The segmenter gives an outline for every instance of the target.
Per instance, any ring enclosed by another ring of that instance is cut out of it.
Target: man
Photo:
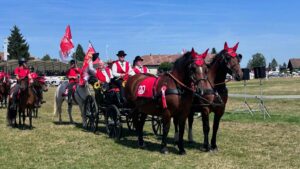
[[[118,60],[116,61],[112,64],[112,74],[114,78],[114,82],[118,87],[120,89],[121,101],[124,103],[126,100],[124,96],[125,96],[124,89],[123,84],[122,86],[123,81],[127,81],[127,80],[129,76],[133,76],[135,74],[131,67],[129,62],[125,61],[125,57],[127,54],[122,50],[120,50],[116,55],[118,56]]]
[[[75,60],[71,60],[70,63],[70,67],[68,71],[67,70],[66,75],[69,81],[66,91],[65,95],[66,93],[68,97],[68,103],[69,105],[72,104],[72,98],[73,90],[73,86],[77,84],[78,82],[78,76],[80,75],[81,71],[77,66]]]
[[[142,61],[143,63],[143,59],[139,56],[136,56],[133,62],[133,69],[135,73],[135,74],[144,73],[149,73],[149,69],[145,66],[143,66]]]
[[[99,83],[110,83],[111,79],[113,78],[111,70],[107,67],[105,67],[105,65],[103,61],[101,59],[98,64],[98,67],[96,71],[96,75],[97,79],[101,82]]]
[[[29,73],[29,69],[27,67],[26,60],[24,58],[20,58],[22,59],[19,59],[19,66],[15,68],[14,73],[16,77],[17,81],[17,83],[13,89],[11,97],[12,97],[12,103],[10,108],[12,109],[16,109],[17,97],[18,93],[20,89],[20,81],[25,78],[28,77]]]

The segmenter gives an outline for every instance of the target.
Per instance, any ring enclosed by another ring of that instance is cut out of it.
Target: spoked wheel
[[[128,126],[129,131],[135,131],[135,127],[133,123],[133,119],[132,115],[127,115],[126,118],[127,128]]]
[[[86,118],[85,125],[87,125],[82,127],[84,127],[88,130],[94,132],[96,132],[98,127],[98,123],[99,119],[97,109],[96,104],[93,97],[89,95],[89,96],[86,97],[84,107],[84,113]]]
[[[162,121],[161,117],[156,116],[152,116],[152,122],[151,120],[152,126],[152,127],[154,134],[158,136],[162,136],[162,132],[163,134],[162,129],[163,131],[162,126]]]
[[[111,105],[107,108],[105,116],[105,120],[106,128],[108,136],[115,139],[115,140],[119,140],[121,138],[122,134],[122,126],[120,112],[117,106],[115,105]]]

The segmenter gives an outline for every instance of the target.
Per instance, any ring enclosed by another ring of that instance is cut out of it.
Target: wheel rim
[[[160,118],[155,116],[153,116],[152,119],[152,128],[155,135],[160,135],[158,136],[162,135],[162,123]]]
[[[106,112],[105,118],[106,128],[108,136],[117,140],[120,139],[120,138],[122,134],[122,125],[120,119],[120,114],[118,108],[114,105],[110,105]]]

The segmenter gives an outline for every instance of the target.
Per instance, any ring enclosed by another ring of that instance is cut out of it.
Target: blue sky
[[[123,49],[128,55],[128,60],[132,61],[136,55],[153,54],[168,54],[179,53],[183,48],[188,49],[195,48],[199,53],[208,48],[216,47],[218,51],[222,49],[225,41],[229,42],[229,46],[233,46],[236,42],[240,42],[238,52],[243,54],[242,66],[245,66],[252,55],[258,52],[263,53],[269,63],[273,57],[280,63],[287,62],[289,58],[300,57],[300,24],[299,20],[300,12],[300,1],[288,0],[229,0],[223,1],[191,0],[126,0],[89,1],[45,0],[30,0],[22,1],[12,0],[6,1],[0,0],[0,35],[1,41],[10,34],[10,30],[15,24],[19,27],[30,46],[30,54],[40,57],[48,53],[53,57],[58,57],[59,44],[67,24],[70,24],[74,43],[80,43],[86,51],[88,45],[88,41],[91,40],[96,50],[100,52],[100,57],[106,61],[106,47],[108,52],[108,57],[114,59],[118,50]]]

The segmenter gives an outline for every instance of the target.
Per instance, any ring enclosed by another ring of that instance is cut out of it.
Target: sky
[[[136,55],[157,54],[172,54],[179,53],[184,49],[190,50],[193,46],[200,54],[208,48],[214,47],[219,51],[223,49],[225,40],[231,46],[240,41],[240,45],[237,52],[243,54],[242,66],[246,66],[252,55],[259,52],[265,56],[268,64],[274,58],[281,64],[291,58],[300,58],[300,1],[292,0],[209,0],[135,0],[101,0],[95,1],[77,0],[10,0],[6,1],[0,0],[0,43],[10,35],[10,31],[14,25],[18,26],[30,47],[29,52],[34,56],[41,57],[47,54],[54,58],[59,58],[59,45],[68,23],[71,27],[74,45],[80,44],[87,50],[89,39],[100,54],[101,60],[116,59],[116,53],[120,50],[124,50],[128,54],[126,59],[131,62]]]

